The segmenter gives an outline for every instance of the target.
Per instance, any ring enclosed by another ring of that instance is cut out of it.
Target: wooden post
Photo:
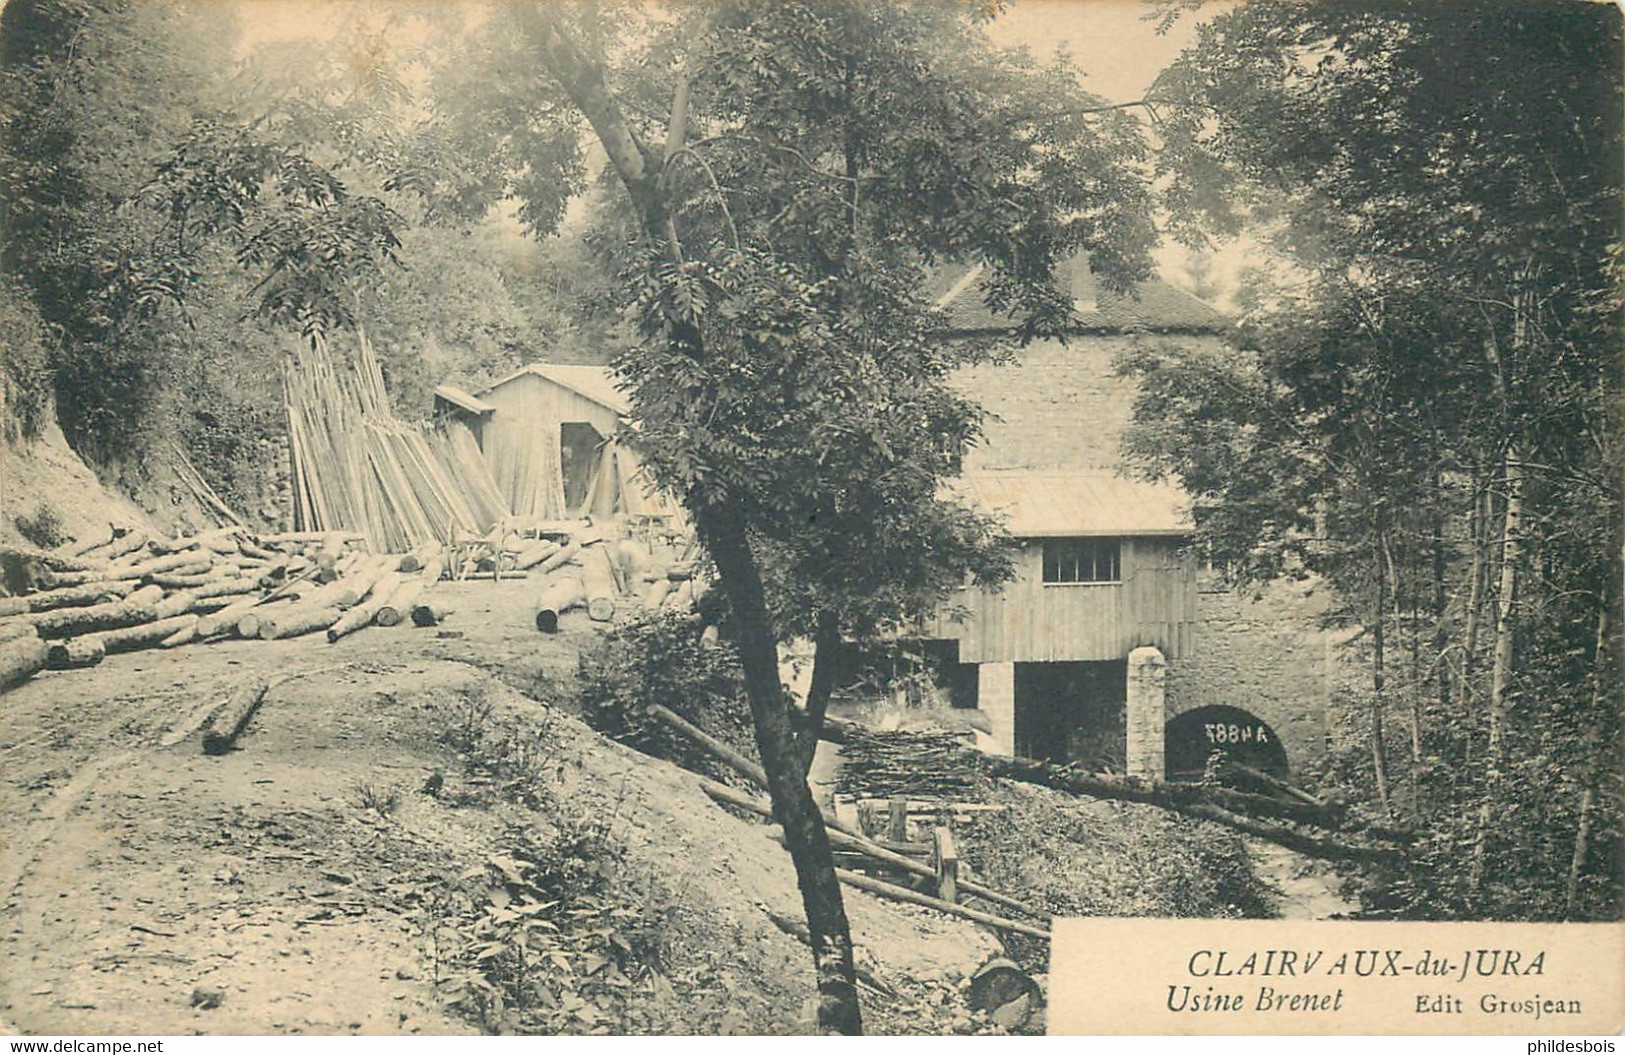
[[[898,798],[892,798],[888,806],[888,837],[891,842],[899,844],[908,842],[907,810],[908,804],[906,799]]]
[[[933,831],[933,861],[936,872],[937,895],[946,902],[957,902],[959,857],[951,831],[945,826],[938,825]]]

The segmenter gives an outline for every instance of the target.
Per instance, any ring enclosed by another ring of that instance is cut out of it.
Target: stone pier
[[[1127,658],[1126,727],[1126,762],[1129,775],[1161,782],[1165,777],[1165,726],[1167,719],[1165,701],[1167,661],[1156,647],[1144,646],[1132,650]]]
[[[990,734],[1004,753],[1015,754],[1015,666],[1013,662],[993,662],[978,664],[978,707],[988,718],[991,724]]]

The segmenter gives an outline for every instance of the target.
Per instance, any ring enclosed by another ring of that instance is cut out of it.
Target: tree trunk
[[[1487,710],[1488,724],[1489,762],[1492,772],[1499,768],[1507,704],[1506,699],[1513,661],[1513,626],[1522,521],[1523,472],[1516,448],[1509,448],[1504,461],[1502,477],[1505,491],[1501,553],[1497,593],[1495,639],[1493,652],[1490,693]]]
[[[837,678],[844,645],[840,633],[838,617],[832,610],[819,613],[814,641],[814,664],[797,739],[797,746],[803,774],[809,773],[822,732],[827,706]]]
[[[1385,813],[1390,811],[1389,787],[1383,722],[1385,705],[1385,629],[1386,571],[1382,555],[1386,524],[1383,512],[1379,505],[1377,528],[1377,546],[1375,564],[1375,595],[1373,627],[1374,660],[1373,667],[1373,694],[1370,712],[1370,745],[1373,762],[1374,777],[1379,804]]]
[[[697,529],[717,567],[720,585],[730,601],[758,746],[776,816],[782,825],[785,844],[796,870],[810,933],[820,1001],[818,1016],[820,1027],[854,1036],[862,1032],[851,937],[827,832],[804,772],[779,675],[776,644],[770,624],[758,566],[748,543],[744,514],[725,503],[697,501],[691,507]]]
[[[1581,873],[1588,852],[1595,792],[1593,787],[1587,786],[1582,793],[1578,809],[1578,823],[1570,861],[1566,885],[1564,920],[1572,920],[1578,911]]]

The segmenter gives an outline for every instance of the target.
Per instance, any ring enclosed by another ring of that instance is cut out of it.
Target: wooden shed
[[[629,407],[611,372],[603,367],[531,363],[478,393],[478,400],[494,409],[482,427],[481,446],[493,474],[515,515],[555,518],[578,514],[585,506],[610,439],[615,436]]]
[[[675,504],[649,484],[623,429],[630,406],[613,373],[606,367],[539,363],[522,367],[474,395],[447,384],[435,389],[435,407],[443,428],[456,444],[475,444],[514,517],[556,519],[580,517],[642,516],[672,521],[681,519]]]

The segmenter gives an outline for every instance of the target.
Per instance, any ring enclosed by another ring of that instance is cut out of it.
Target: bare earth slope
[[[542,816],[492,795],[460,766],[456,743],[470,716],[547,728],[546,793],[576,815],[603,819],[626,857],[623,867],[669,893],[670,941],[687,955],[704,946],[723,985],[715,1016],[690,1018],[679,1000],[650,1010],[646,1028],[772,1032],[805,1029],[812,970],[806,949],[773,921],[800,918],[799,898],[787,857],[763,827],[716,808],[682,770],[618,746],[510,686],[566,688],[588,626],[581,616],[556,638],[533,631],[526,585],[521,583],[443,584],[465,638],[438,639],[433,630],[371,628],[331,646],[314,637],[117,655],[88,671],[45,673],[0,698],[0,964],[0,1019],[27,1033],[454,1033],[475,1031],[467,1018],[448,1010],[433,893],[448,875],[484,865],[498,850],[503,832],[547,823]],[[872,1029],[940,1031],[971,1026],[956,998],[958,980],[998,949],[988,933],[936,913],[847,892],[860,959],[897,995],[866,994]],[[210,705],[253,672],[279,678],[237,752],[203,757],[196,731]],[[435,772],[445,783],[433,796],[421,789]],[[935,1020],[916,1017],[928,1003]]]

